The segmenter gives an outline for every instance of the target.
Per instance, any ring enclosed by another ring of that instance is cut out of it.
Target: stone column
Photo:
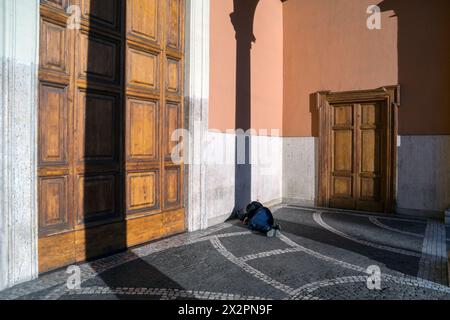
[[[37,72],[38,68],[39,18],[39,0],[1,0],[0,5],[0,186],[0,290],[34,278],[38,275],[37,260],[37,143],[37,89],[38,83]]]
[[[187,202],[187,223],[189,231],[193,231],[206,228],[207,226],[206,197],[206,177],[205,175],[206,165],[203,161],[203,151],[207,141],[208,121],[209,79],[209,54],[210,0],[187,0],[186,33],[186,111],[186,115],[189,117],[187,122],[190,133],[190,138],[188,142],[189,147],[186,157],[189,162],[188,169]]]

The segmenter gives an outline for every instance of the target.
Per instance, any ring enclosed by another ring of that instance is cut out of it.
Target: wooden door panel
[[[171,166],[165,168],[164,173],[165,171],[165,176],[164,183],[165,181],[164,196],[164,208],[175,208],[180,206],[181,202],[181,168],[177,166]]]
[[[77,70],[78,78],[99,81],[103,81],[115,84],[119,83],[118,68],[120,65],[120,45],[115,39],[103,37],[92,32],[82,30],[79,34],[77,42],[78,40]]]
[[[184,1],[180,0],[166,0],[168,8],[167,9],[167,37],[166,35],[167,40],[166,43],[167,47],[178,51],[181,49],[182,26],[182,15],[181,13],[183,9],[182,7]]]
[[[41,3],[47,4],[57,9],[60,9],[65,11],[69,3],[69,0],[41,0]]]
[[[78,108],[76,116],[77,136],[77,158],[78,162],[83,162],[104,161],[113,162],[118,160],[117,152],[120,133],[118,122],[119,117],[119,96],[94,92],[87,92],[83,89],[78,90],[77,102]]]
[[[377,174],[380,172],[381,158],[380,137],[380,133],[375,130],[361,130],[361,174],[367,173],[370,174]]]
[[[96,176],[78,176],[78,188],[77,192],[78,198],[78,206],[77,221],[78,225],[82,225],[101,220],[112,220],[120,217],[120,214],[118,204],[118,179],[116,175],[100,175]]]
[[[160,0],[127,0],[127,32],[129,37],[136,37],[138,40],[150,43],[156,45],[160,44],[160,8]]]
[[[380,105],[380,103],[371,103],[367,104],[361,104],[361,126],[367,126],[382,125],[382,120],[381,116],[382,112]]]
[[[159,74],[160,70],[159,53],[150,51],[137,47],[128,47],[127,52],[127,86],[140,90],[155,92],[159,90]]]
[[[127,175],[127,214],[132,214],[144,211],[153,211],[159,209],[159,174],[158,170],[151,170],[153,171],[141,172],[132,172]]]
[[[333,195],[336,197],[347,198],[352,199],[353,192],[352,188],[353,184],[353,180],[352,176],[344,177],[346,176],[335,176],[331,179],[333,179]]]
[[[182,120],[181,107],[180,103],[167,102],[166,105],[165,119],[164,128],[165,128],[164,139],[165,152],[164,155],[165,161],[171,161],[172,157],[172,152],[176,146],[180,143],[176,141],[172,141],[172,135],[175,130],[182,128],[181,123],[182,125]]]
[[[185,214],[183,209],[179,209],[177,210],[167,211],[163,212],[162,216],[163,220],[163,229],[162,229],[164,234],[173,234],[185,229]]]
[[[167,58],[166,67],[167,72],[166,75],[166,89],[168,93],[169,94],[173,94],[178,95],[180,92],[180,64],[179,60],[171,58]]]
[[[47,235],[49,234],[61,232],[70,229],[70,219],[67,205],[68,201],[68,184],[69,178],[66,176],[61,176],[59,177],[45,177],[39,178],[39,200],[40,198],[39,207],[39,233]]]
[[[333,117],[334,121],[334,126],[346,126],[348,129],[348,126],[353,126],[354,120],[354,118],[353,105],[344,105],[340,106],[334,106],[333,109],[334,113]]]
[[[334,144],[334,161],[333,172],[338,173],[340,172],[345,173],[352,173],[354,168],[353,163],[353,130],[336,130],[333,132]]]
[[[381,193],[380,184],[380,179],[378,178],[361,178],[361,183],[360,200],[373,201],[380,201],[380,191]]]
[[[42,165],[66,165],[68,161],[68,132],[67,123],[68,117],[67,94],[67,86],[47,83],[41,83],[39,90],[40,97],[39,110],[39,138],[40,142],[39,155],[39,163]]]
[[[41,18],[40,31],[40,36],[42,40],[40,43],[40,68],[63,73],[68,74],[69,69],[68,64],[70,60],[68,59],[69,37],[67,34],[67,29],[65,23],[42,19]]]
[[[158,160],[159,130],[159,109],[157,101],[150,101],[134,99],[129,99],[127,105],[127,121],[126,125],[127,147],[127,160],[137,160],[156,161]]]
[[[354,184],[352,176],[344,177],[346,176],[342,176],[336,177],[335,175],[332,179],[332,195],[330,199],[330,203],[332,207],[337,207],[342,208],[353,209],[355,203],[353,195],[353,184]]]
[[[90,23],[95,23],[102,24],[116,31],[119,27],[120,8],[121,10],[120,0],[81,0],[81,5],[82,15],[84,19],[89,20]]]

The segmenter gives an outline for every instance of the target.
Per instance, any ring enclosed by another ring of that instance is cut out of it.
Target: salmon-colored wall
[[[253,27],[256,40],[252,45],[251,54],[251,127],[256,130],[265,129],[282,129],[283,119],[282,115],[283,109],[283,6],[280,0],[260,0],[256,10]],[[210,79],[209,114],[209,128],[222,130],[235,129],[236,81],[236,45],[235,32],[229,16],[233,11],[233,0],[215,0],[211,2],[210,37]]]
[[[400,134],[450,134],[450,1],[445,0],[343,0],[289,0],[284,3],[284,95],[283,132],[285,136],[309,136],[318,134],[318,121],[312,96],[314,92],[325,90],[338,91],[370,89],[399,83],[402,87],[402,103],[399,116],[399,124]],[[369,30],[366,26],[368,6],[378,2],[382,9],[382,30]]]

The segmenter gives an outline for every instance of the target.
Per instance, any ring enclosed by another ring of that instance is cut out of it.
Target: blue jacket
[[[255,211],[255,213],[250,216],[249,215],[249,220],[248,224],[249,228],[256,231],[265,232],[269,231],[272,227],[274,223],[273,217],[272,214],[268,208],[262,207]]]

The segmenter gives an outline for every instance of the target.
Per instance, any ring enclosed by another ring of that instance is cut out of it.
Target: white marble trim
[[[1,70],[0,79],[1,83],[0,92],[0,209],[0,290],[37,277],[37,174],[37,80],[39,32],[39,0],[5,0],[1,2],[0,13],[0,56]]]
[[[206,169],[201,160],[203,157],[203,147],[207,139],[208,121],[209,77],[209,52],[210,0],[188,0],[186,4],[187,8],[186,27],[186,107],[189,112],[188,128],[191,133],[191,137],[189,140],[188,156],[190,165],[188,169],[187,212],[187,223],[189,231],[204,229],[208,226],[206,207]]]

